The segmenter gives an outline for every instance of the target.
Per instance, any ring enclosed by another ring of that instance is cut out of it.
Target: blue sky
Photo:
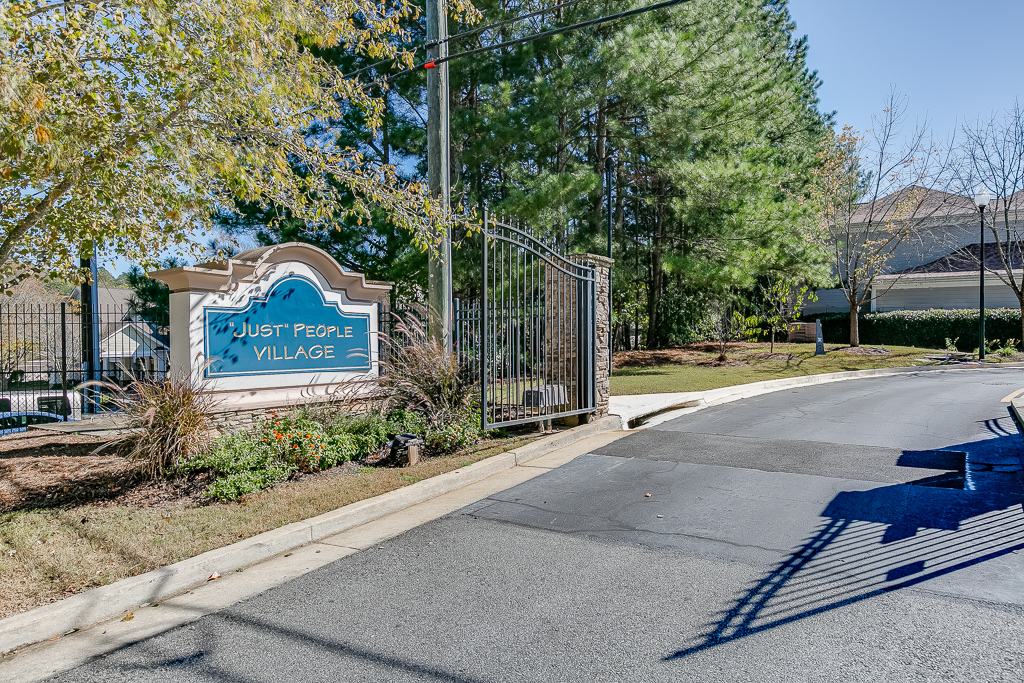
[[[1024,94],[1020,36],[1024,20],[1024,0],[976,0],[972,2],[944,0],[788,0],[798,35],[808,35],[809,46],[808,63],[825,82],[819,92],[822,111],[836,110],[838,125],[848,124],[861,131],[871,127],[871,115],[880,111],[892,85],[907,96],[908,122],[927,117],[938,139],[945,139],[964,121],[1004,110]]]

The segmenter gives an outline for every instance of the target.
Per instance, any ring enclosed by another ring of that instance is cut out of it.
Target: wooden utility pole
[[[449,91],[448,66],[446,61],[430,67],[434,61],[446,58],[448,54],[445,0],[426,0],[427,66],[427,171],[429,192],[446,213],[450,205],[449,152]],[[452,343],[452,295],[451,240],[447,225],[439,223],[434,227],[437,231],[435,249],[430,256],[428,266],[428,290],[429,318],[428,326],[431,337],[438,340],[447,348]]]

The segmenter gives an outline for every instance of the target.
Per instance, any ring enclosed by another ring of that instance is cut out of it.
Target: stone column
[[[610,350],[611,328],[610,291],[610,268],[614,261],[608,257],[591,254],[575,254],[568,257],[573,262],[590,266],[595,269],[596,283],[596,377],[596,408],[595,417],[605,417],[608,413],[610,390]]]

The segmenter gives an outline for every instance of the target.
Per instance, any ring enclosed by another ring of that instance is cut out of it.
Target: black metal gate
[[[489,218],[485,209],[482,257],[482,291],[479,346],[482,418],[483,429],[545,421],[573,415],[586,415],[596,409],[596,280],[594,267],[565,258],[520,228]]]

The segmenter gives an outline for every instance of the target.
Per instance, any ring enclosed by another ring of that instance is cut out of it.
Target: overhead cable
[[[424,69],[429,69],[458,58],[492,51],[537,40],[543,38],[616,20],[689,2],[694,0],[668,0],[656,4],[594,19],[563,27],[553,29],[532,35],[510,40],[495,44],[472,49],[420,64],[414,67],[386,76],[384,80],[388,80]]]

